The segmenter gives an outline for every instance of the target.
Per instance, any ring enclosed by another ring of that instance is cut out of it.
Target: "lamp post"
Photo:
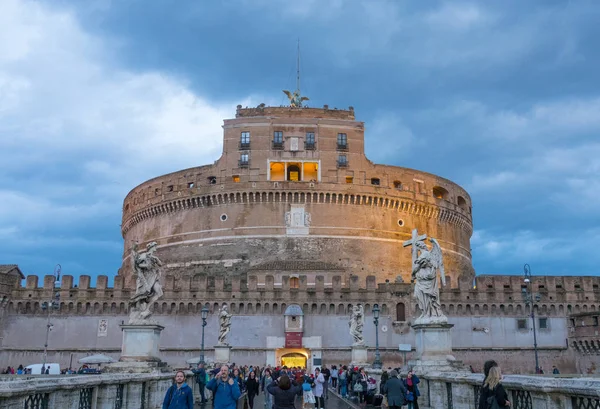
[[[204,340],[205,326],[207,325],[207,321],[206,321],[209,311],[206,305],[202,308],[201,312],[202,322],[202,330],[201,349],[200,362],[198,363],[205,363],[204,346]]]
[[[48,346],[49,334],[53,327],[53,324],[50,323],[50,314],[53,309],[58,309],[60,304],[60,292],[56,291],[57,288],[60,288],[60,284],[61,264],[56,264],[53,274],[54,278],[53,287],[53,297],[47,302],[43,302],[41,306],[42,310],[47,311],[47,317],[46,332],[44,348],[42,370],[45,369],[47,358],[47,350]]]
[[[540,371],[537,346],[536,322],[535,321],[535,304],[540,301],[541,297],[542,296],[538,293],[533,294],[531,284],[531,276],[532,278],[530,267],[527,263],[524,266],[524,282],[526,286],[522,288],[522,290],[524,301],[527,306],[531,306],[531,316],[533,328],[534,345],[535,363],[535,371],[537,375]]]
[[[378,331],[379,315],[380,311],[379,306],[378,304],[374,304],[372,309],[376,331],[376,346],[375,359],[372,365],[373,368],[377,368],[378,369],[382,368],[382,364],[380,356],[379,348]]]

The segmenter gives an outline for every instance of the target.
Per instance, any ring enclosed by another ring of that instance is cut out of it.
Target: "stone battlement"
[[[283,314],[286,304],[299,303],[310,314],[347,314],[352,303],[381,304],[383,315],[393,315],[398,304],[405,304],[408,315],[413,313],[412,287],[407,283],[376,283],[376,276],[368,276],[363,280],[356,276],[345,277],[337,274],[331,276],[317,275],[314,283],[309,283],[306,275],[299,275],[296,288],[291,287],[290,277],[284,277],[280,283],[276,283],[273,275],[266,275],[264,285],[260,285],[250,272],[247,279],[240,277],[212,277],[202,274],[177,280],[171,274],[165,277],[163,288],[165,293],[164,298],[155,303],[154,310],[157,314],[197,314],[205,303],[216,311],[222,303],[231,304],[231,311],[237,314]],[[521,286],[522,278],[517,276],[482,276],[475,279],[476,286],[466,280],[459,280],[458,286],[441,288],[442,309],[450,316],[508,316],[525,314],[530,308],[524,303]],[[564,316],[575,313],[600,310],[600,277],[540,277],[533,281],[533,290],[542,293],[542,299],[537,305],[538,313],[549,316]],[[81,276],[77,288],[73,284],[73,276],[66,275],[62,277],[61,288],[56,290],[61,293],[59,313],[108,314],[127,312],[127,302],[132,293],[130,289],[124,288],[123,276],[116,276],[114,287],[107,287],[108,277],[103,275],[98,277],[96,287],[90,287],[90,276]],[[45,276],[42,287],[38,286],[38,276],[27,276],[26,286],[14,289],[8,303],[8,313],[42,314],[40,303],[52,296],[54,276]]]
[[[348,120],[355,121],[354,108],[349,106],[348,110],[337,109],[337,108],[330,109],[328,105],[324,105],[323,108],[312,108],[306,107],[296,108],[288,106],[274,107],[268,107],[262,104],[254,108],[242,108],[242,104],[237,106],[236,114],[236,118],[259,117],[278,117],[301,118],[311,118],[309,119],[322,118]]]

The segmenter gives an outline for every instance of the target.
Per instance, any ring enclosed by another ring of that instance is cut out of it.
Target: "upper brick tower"
[[[264,284],[267,267],[272,275],[274,262],[280,262],[274,276],[276,286],[284,280],[297,278],[300,270],[306,275],[316,260],[348,281],[351,275],[365,276],[375,274],[378,281],[395,280],[399,275],[406,281],[410,279],[411,254],[401,246],[414,228],[438,239],[444,251],[447,272],[454,287],[458,277],[473,278],[469,240],[472,233],[471,202],[468,192],[449,180],[413,169],[374,164],[364,155],[364,123],[355,120],[354,109],[342,110],[327,108],[267,107],[262,104],[255,108],[237,107],[236,118],[224,120],[223,155],[212,165],[188,169],[155,178],[133,189],[124,200],[122,231],[125,242],[122,272],[128,286],[133,284],[130,274],[129,249],[135,240],[144,245],[150,241],[158,242],[158,255],[165,262],[167,273],[182,277],[205,273],[211,277],[236,275],[257,280],[258,285]],[[332,278],[325,274],[325,286],[332,285]],[[307,280],[313,280],[317,273],[309,271]]]

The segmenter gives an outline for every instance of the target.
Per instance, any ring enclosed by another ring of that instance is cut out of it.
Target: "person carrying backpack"
[[[501,382],[501,372],[499,366],[490,367],[489,373],[484,382],[479,401],[478,409],[499,409],[511,406],[511,404],[508,399],[508,395]]]

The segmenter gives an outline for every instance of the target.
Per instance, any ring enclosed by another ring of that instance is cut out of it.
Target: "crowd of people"
[[[418,409],[419,378],[411,372],[403,379],[399,377],[397,370],[383,371],[379,388],[376,379],[368,375],[367,370],[355,366],[339,365],[316,367],[312,373],[301,367],[270,367],[224,365],[208,370],[201,362],[196,368],[190,368],[194,376],[194,382],[198,388],[198,398],[201,404],[212,400],[214,409],[233,409],[237,407],[237,400],[245,393],[249,408],[254,409],[255,398],[260,395],[264,395],[264,409],[296,409],[295,404],[301,401],[303,409],[324,409],[330,387],[345,399],[352,400],[361,405],[373,404],[379,406],[385,402],[392,409],[407,405],[409,409]],[[193,409],[193,389],[185,383],[185,374],[181,371],[176,374],[175,383],[167,392],[163,404],[163,409]]]
[[[363,368],[345,365],[316,367],[312,374],[301,368],[244,366],[240,368],[234,364],[218,366],[210,371],[204,368],[204,364],[200,364],[195,368],[191,368],[199,388],[200,401],[204,403],[212,399],[214,409],[235,409],[239,398],[246,392],[249,408],[254,409],[255,397],[264,394],[264,409],[297,409],[295,405],[301,401],[303,409],[324,409],[330,387],[342,398],[354,401],[360,405],[382,406],[391,409],[419,409],[420,378],[410,369],[405,377],[400,376],[400,368],[383,370],[379,383]],[[502,374],[497,362],[491,360],[484,363],[484,377],[479,398],[478,409],[497,409],[511,406],[508,395],[502,384]],[[167,392],[162,409],[193,409],[193,389],[185,384],[185,374],[181,371],[176,374],[175,383]]]

